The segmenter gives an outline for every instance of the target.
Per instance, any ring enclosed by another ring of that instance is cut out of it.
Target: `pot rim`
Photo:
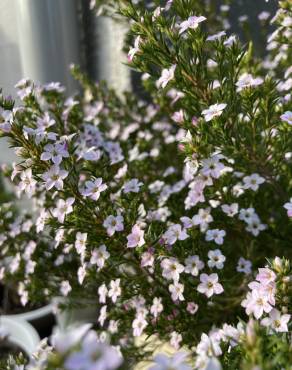
[[[14,318],[10,316],[1,315],[0,318],[0,326],[7,330],[8,334],[9,334],[7,342],[13,344],[17,346],[21,349],[30,357],[35,351],[37,347],[41,340],[37,332],[33,326],[29,323],[23,320]]]
[[[8,317],[14,319],[18,319],[22,320],[29,321],[29,322],[37,320],[41,318],[49,315],[53,313],[53,304],[51,303],[48,304],[42,307],[29,311],[21,313],[4,315],[6,317]]]

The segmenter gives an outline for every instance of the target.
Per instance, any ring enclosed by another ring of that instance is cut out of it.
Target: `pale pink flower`
[[[162,72],[161,76],[158,80],[157,83],[157,87],[160,88],[160,87],[165,88],[168,83],[174,78],[175,68],[176,70],[176,65],[172,65],[169,69],[163,69]]]
[[[256,87],[262,84],[263,84],[264,80],[262,78],[258,77],[259,78],[254,78],[251,74],[245,73],[243,73],[239,78],[237,82],[236,83],[237,88],[237,92],[241,92],[243,90],[247,88]]]
[[[132,228],[132,232],[127,237],[128,242],[127,243],[127,248],[131,248],[140,247],[144,245],[145,243],[144,236],[144,232],[136,223]]]
[[[256,280],[260,282],[262,284],[268,284],[275,281],[276,279],[276,275],[274,271],[268,268],[259,268],[258,271],[259,271],[256,277]]]
[[[199,306],[194,302],[188,302],[187,306],[187,310],[190,314],[194,315],[198,310]]]
[[[146,266],[152,267],[154,263],[154,258],[153,253],[149,252],[151,251],[147,251],[143,253],[141,257],[141,267],[148,267]]]
[[[184,285],[179,283],[175,281],[174,280],[174,284],[170,284],[169,286],[169,290],[171,294],[171,297],[173,301],[183,301],[184,299],[183,293],[184,291]]]
[[[180,28],[179,33],[180,34],[184,33],[187,29],[191,29],[196,30],[194,29],[198,28],[199,24],[207,19],[206,17],[202,16],[190,16],[187,20],[180,23],[179,28]]]

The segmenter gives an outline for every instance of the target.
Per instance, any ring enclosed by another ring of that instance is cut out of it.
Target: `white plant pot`
[[[8,315],[5,316],[12,318],[10,319],[14,319],[26,321],[32,324],[38,329],[44,328],[45,327],[54,321],[49,317],[53,315],[53,307],[52,303],[47,305],[42,307],[31,311],[28,311],[23,313]]]
[[[19,319],[13,318],[10,316],[0,316],[0,327],[4,332],[8,334],[8,342],[18,347],[26,353],[30,357],[36,350],[40,341],[40,338],[37,332],[32,325],[25,321]]]
[[[99,308],[99,303],[96,301],[88,301],[81,299],[80,302],[80,308],[78,307],[67,308],[63,310],[57,307],[61,304],[65,303],[66,299],[62,297],[57,297],[53,299],[53,305],[58,308],[55,310],[55,314],[57,326],[59,330],[63,331],[69,327],[82,324],[89,323],[93,323],[97,321],[98,314]]]

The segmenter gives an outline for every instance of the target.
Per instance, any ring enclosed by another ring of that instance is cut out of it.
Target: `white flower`
[[[144,330],[148,324],[146,320],[145,319],[144,315],[140,314],[138,314],[138,315],[134,320],[132,324],[133,332],[133,336],[141,336]]]
[[[134,42],[134,47],[130,48],[129,52],[128,53],[128,60],[131,62],[133,59],[135,55],[139,50],[139,46],[141,39],[141,37],[139,36],[137,36]]]
[[[224,290],[222,286],[218,281],[218,275],[215,273],[208,275],[204,273],[200,275],[200,279],[201,283],[198,285],[197,289],[200,293],[205,294],[208,298],[215,294],[221,294]]]
[[[209,336],[204,333],[201,335],[201,339],[196,349],[196,353],[201,356],[211,357],[215,355],[215,356],[219,356],[223,353],[220,347],[220,343],[217,337],[213,336],[210,334]]]
[[[213,35],[207,37],[206,41],[213,41],[220,40],[224,35],[225,37],[226,33],[225,31],[221,31]]]
[[[176,65],[172,65],[169,69],[163,69],[162,72],[161,76],[158,80],[157,83],[157,87],[160,88],[160,87],[165,88],[166,86],[169,82],[171,80],[174,78],[174,74],[176,67]]]
[[[132,179],[124,184],[123,189],[123,190],[125,194],[130,193],[132,192],[137,193],[140,191],[140,187],[144,184],[137,179]]]
[[[247,293],[246,299],[243,300],[241,304],[246,310],[246,314],[248,315],[253,314],[256,319],[259,319],[264,313],[269,313],[273,308],[269,302],[269,297],[267,294],[264,290],[257,289],[253,289],[252,291]]]
[[[102,178],[98,178],[93,181],[86,181],[85,186],[85,188],[80,190],[80,192],[83,196],[88,197],[95,201],[99,199],[100,195],[100,193],[106,190],[107,189],[107,185],[102,183]]]
[[[68,175],[68,171],[62,169],[58,166],[57,165],[53,165],[49,170],[42,175],[42,179],[45,181],[46,189],[49,190],[55,187],[59,190],[63,190],[63,181]]]
[[[239,207],[238,203],[232,203],[231,205],[225,204],[221,205],[221,208],[224,213],[229,217],[233,217],[234,216],[238,213],[238,209]]]
[[[204,262],[200,260],[199,256],[197,255],[192,255],[194,256],[190,256],[185,259],[185,266],[186,264],[185,271],[187,273],[189,273],[194,276],[198,276],[200,269],[201,271],[204,267]]]
[[[224,164],[221,163],[218,156],[213,156],[213,157],[205,159],[203,159],[201,163],[202,167],[200,173],[206,177],[219,178],[221,175],[225,167]]]
[[[75,247],[78,254],[84,255],[86,246],[87,237],[87,233],[85,233],[77,232],[76,236]]]
[[[182,240],[180,241],[187,239],[189,236],[180,224],[173,224],[175,225],[171,225],[168,229],[163,235],[163,237],[168,245],[172,245],[178,240]]]
[[[63,143],[49,144],[51,143],[44,145],[44,151],[41,155],[40,159],[43,161],[53,160],[52,161],[55,165],[59,165],[61,163],[63,158],[68,158],[69,154],[67,150],[67,143]]]
[[[207,122],[211,120],[216,117],[220,116],[225,108],[226,108],[227,104],[223,103],[219,104],[216,103],[216,104],[210,106],[209,108],[202,111],[202,114]]]
[[[202,16],[190,16],[187,20],[180,23],[179,28],[180,28],[179,33],[180,34],[184,33],[187,29],[194,29],[198,28],[199,24],[207,19],[206,17]]]
[[[124,230],[124,226],[123,222],[124,220],[123,216],[120,215],[116,216],[111,215],[107,217],[103,223],[103,226],[107,229],[107,233],[109,236],[113,236],[114,235],[116,231],[122,231]]]
[[[132,228],[132,232],[127,237],[128,242],[127,243],[127,248],[131,248],[140,247],[144,245],[145,243],[144,236],[144,232],[136,223]]]
[[[249,176],[245,176],[243,179],[243,188],[246,189],[250,189],[254,191],[257,191],[260,185],[265,182],[265,179],[257,174],[258,173],[255,173]]]
[[[110,288],[108,292],[108,297],[110,297],[111,298],[113,303],[114,303],[118,300],[117,299],[121,294],[120,279],[115,279],[117,280],[111,280],[110,283]]]
[[[177,282],[174,282],[174,284],[170,284],[169,286],[169,290],[171,294],[171,297],[173,301],[178,301],[176,300],[183,301],[184,299],[183,293],[184,291],[184,285]]]
[[[249,87],[255,87],[260,85],[263,83],[263,79],[261,78],[254,78],[251,74],[245,73],[239,77],[239,78],[236,84],[237,88],[237,92],[239,92]]]
[[[249,274],[252,272],[252,264],[250,260],[247,260],[242,257],[240,257],[238,261],[238,264],[236,269],[238,272],[242,272],[248,275]]]
[[[29,168],[24,171],[21,172],[20,176],[21,180],[18,185],[18,187],[21,191],[25,191],[26,195],[30,198],[34,193],[35,191],[35,187],[37,183],[37,182],[33,177],[31,168]]]
[[[291,201],[284,204],[284,208],[288,211],[287,212],[288,217],[292,217],[292,198],[289,200]]]
[[[101,307],[100,312],[98,319],[98,323],[99,322],[101,327],[103,326],[105,321],[107,317],[107,305],[105,305]]]
[[[65,217],[67,215],[73,212],[73,208],[72,205],[74,204],[75,200],[74,198],[69,198],[65,200],[61,199],[60,198],[57,202],[56,208],[52,210],[52,212],[53,216],[57,218],[60,223],[64,223]]]
[[[291,111],[287,111],[280,116],[280,117],[282,121],[286,122],[291,125],[292,125],[292,113]]]
[[[162,276],[168,280],[172,280],[177,281],[179,280],[180,272],[181,274],[184,270],[184,266],[178,262],[175,258],[171,257],[172,258],[165,258],[161,263],[161,268],[163,269],[162,274]]]
[[[217,250],[210,250],[208,253],[208,259],[209,257],[208,266],[211,268],[215,267],[218,269],[222,269],[224,265],[226,258],[219,249],[215,249]]]
[[[108,294],[108,290],[105,284],[104,283],[98,288],[99,302],[100,303],[106,303],[106,298]]]
[[[162,300],[162,298],[155,297],[153,300],[152,307],[151,305],[150,312],[156,319],[163,310],[163,306],[161,302]]]
[[[108,331],[112,334],[114,334],[118,332],[118,321],[114,320],[110,320],[109,323],[108,327]]]
[[[253,234],[254,236],[258,236],[260,232],[266,229],[267,227],[267,225],[261,223],[261,222],[258,216],[256,215],[257,214],[253,215],[251,219],[250,219],[246,228],[246,230]]]
[[[288,327],[287,325],[290,319],[291,315],[287,314],[280,315],[282,314],[276,309],[272,309],[269,314],[269,317],[262,319],[261,321],[261,325],[270,327],[273,329],[277,332],[288,332]]]
[[[174,331],[170,334],[170,342],[171,346],[175,348],[177,350],[179,349],[181,341],[182,341],[182,336],[178,332]]]
[[[259,15],[258,13],[258,18],[260,21],[264,21],[268,19],[269,18],[271,14],[270,13],[266,11],[262,11]]]
[[[216,244],[221,245],[223,244],[226,233],[224,230],[215,229],[209,230],[207,230],[205,239],[207,240],[205,241],[214,241]]]
[[[95,248],[92,252],[90,263],[93,265],[97,265],[99,270],[103,268],[106,260],[110,257],[110,253],[107,250],[106,246],[105,245],[101,245],[99,248]]]
[[[86,275],[87,271],[86,272],[87,266],[87,264],[83,264],[83,265],[79,267],[77,272],[78,280],[79,284],[82,285]]]
[[[61,284],[60,291],[63,296],[67,296],[72,289],[72,288],[68,280],[64,281],[62,281]]]
[[[208,229],[209,225],[213,220],[213,218],[211,214],[211,208],[209,207],[205,209],[199,209],[198,214],[194,216],[192,220],[194,225],[200,225],[200,228],[201,232],[205,232]]]
[[[250,208],[245,209],[241,209],[239,213],[239,219],[244,221],[249,224],[255,215],[255,209],[250,207]]]

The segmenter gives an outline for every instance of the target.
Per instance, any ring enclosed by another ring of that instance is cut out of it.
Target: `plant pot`
[[[40,338],[37,332],[32,325],[25,321],[7,316],[0,316],[0,327],[4,332],[8,334],[7,342],[19,348],[29,357],[35,352],[37,348],[40,341]]]
[[[29,311],[22,313],[7,315],[5,315],[13,320],[15,320],[14,319],[26,321],[30,323],[39,331],[41,331],[47,328],[52,326],[54,322],[53,309],[53,304],[49,304],[39,308]]]
[[[62,309],[57,307],[63,304],[66,304],[66,299],[62,297],[57,297],[53,299],[53,304],[56,308],[55,313],[56,321],[58,329],[62,331],[71,326],[73,326],[88,323],[93,323],[97,321],[99,305],[97,301],[86,300],[82,299],[76,303],[73,307],[69,307]]]

